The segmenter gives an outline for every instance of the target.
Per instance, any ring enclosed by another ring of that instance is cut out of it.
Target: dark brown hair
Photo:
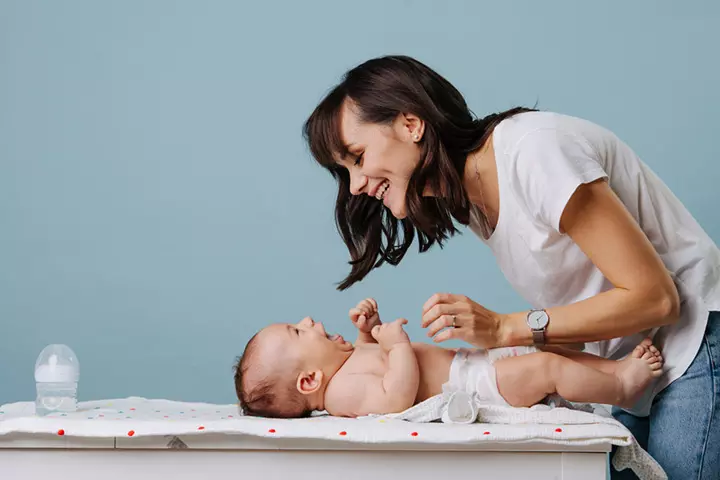
[[[303,134],[316,161],[329,170],[339,184],[335,212],[336,226],[350,253],[351,272],[337,287],[342,291],[365,277],[370,271],[386,262],[393,265],[399,265],[417,234],[420,252],[425,252],[436,243],[442,247],[444,241],[458,232],[453,221],[468,225],[471,205],[463,184],[463,174],[468,154],[481,147],[499,122],[513,115],[533,110],[519,107],[479,119],[474,117],[460,92],[442,76],[417,60],[404,56],[386,56],[367,61],[347,72],[340,83],[318,105],[304,125]],[[352,100],[362,122],[389,125],[401,114],[413,114],[425,121],[425,129],[421,144],[421,159],[410,178],[407,193],[407,218],[399,221],[377,200],[366,195],[351,196],[349,172],[335,161],[349,154],[340,133],[340,111],[346,99]],[[426,185],[439,194],[434,197],[422,197]]]
[[[285,372],[277,374],[268,373],[264,375],[258,375],[256,371],[254,375],[247,375],[250,369],[263,368],[258,352],[259,334],[255,334],[249,341],[242,355],[237,361],[234,367],[234,380],[236,393],[239,401],[239,405],[245,415],[272,418],[298,418],[310,416],[311,411],[302,395],[297,391],[293,382],[288,382],[288,378],[293,378],[292,372],[285,376]]]

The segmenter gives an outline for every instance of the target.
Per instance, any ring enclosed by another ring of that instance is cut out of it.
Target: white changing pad
[[[123,399],[80,402],[77,412],[40,417],[34,416],[34,405],[31,401],[0,406],[0,436],[11,433],[50,434],[86,437],[138,437],[219,433],[281,438],[316,438],[349,442],[378,443],[414,442],[440,444],[460,444],[480,442],[537,442],[570,445],[582,445],[606,443],[623,444],[627,441],[628,432],[621,427],[613,425],[581,424],[572,425],[552,424],[480,424],[462,425],[450,423],[431,423],[413,419],[395,419],[388,417],[369,417],[350,419],[321,415],[303,419],[272,419],[243,416],[237,405],[219,405],[203,403],[189,403],[132,397]]]
[[[203,403],[189,403],[131,397],[123,399],[80,402],[76,412],[38,417],[34,415],[34,403],[26,402],[3,405],[0,409],[0,436],[14,433],[55,435],[78,437],[123,437],[127,439],[146,437],[219,434],[350,442],[365,444],[413,443],[442,446],[505,442],[509,443],[528,442],[567,445],[613,444],[622,447],[635,446],[634,440],[627,429],[612,419],[589,413],[560,408],[550,409],[506,409],[511,418],[496,409],[487,419],[479,419],[480,423],[434,423],[446,402],[439,396],[412,408],[402,415],[350,419],[319,415],[304,419],[283,420],[243,416],[237,405],[219,405]],[[665,478],[661,475],[644,475],[645,478]],[[530,415],[523,420],[522,411]]]

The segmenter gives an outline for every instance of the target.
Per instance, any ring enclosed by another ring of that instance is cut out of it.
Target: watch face
[[[546,327],[548,323],[548,314],[544,311],[532,311],[527,318],[527,322],[531,329],[541,329]]]

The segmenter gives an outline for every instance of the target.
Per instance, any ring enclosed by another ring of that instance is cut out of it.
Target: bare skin
[[[357,343],[353,353],[329,383],[324,398],[325,410],[336,416],[356,417],[373,413],[394,413],[402,411],[437,394],[442,391],[442,385],[447,382],[450,366],[456,351],[422,343],[411,343],[411,353],[416,357],[419,374],[417,384],[406,385],[413,389],[406,394],[402,390],[402,386],[390,387],[386,390],[381,389],[379,382],[373,382],[373,378],[382,379],[388,371],[389,356],[378,343]]]
[[[397,413],[442,392],[444,383],[448,382],[451,366],[457,351],[430,344],[411,343],[403,328],[407,320],[401,319],[385,324],[380,321],[375,300],[367,299],[350,311],[350,319],[359,331],[355,345],[346,341],[339,335],[329,335],[322,324],[307,317],[297,324],[275,324],[265,328],[258,336],[262,352],[257,364],[271,363],[274,369],[289,367],[292,371],[275,373],[279,377],[294,384],[298,394],[305,397],[305,407],[310,410],[325,410],[334,416],[355,417],[376,414]],[[508,404],[517,407],[527,407],[539,403],[548,395],[557,393],[568,401],[609,404],[624,407],[632,406],[654,379],[662,373],[663,357],[647,338],[625,360],[615,361],[559,347],[548,347],[545,351],[499,359],[494,364],[498,391]],[[264,374],[248,370],[247,377]]]
[[[655,378],[662,374],[663,358],[650,339],[646,339],[624,360],[616,361],[560,347],[549,347],[541,352],[498,360],[495,364],[498,391],[509,404],[516,407],[527,407],[537,404],[548,395],[557,393],[568,401],[610,404],[630,408]],[[407,349],[407,361],[412,361],[414,356],[417,363],[417,384],[410,375],[401,377],[397,384],[372,382],[372,378],[386,378],[390,364],[389,347],[381,337],[379,343],[373,339],[381,324],[375,300],[366,299],[349,313],[360,333],[353,353],[329,383],[325,395],[325,407],[332,413],[344,416],[358,416],[370,413],[391,413],[400,411],[442,392],[442,385],[448,381],[450,367],[456,351],[432,345],[409,342],[406,335],[397,332],[396,343],[413,347]]]
[[[557,393],[565,399],[571,401],[609,404],[624,407],[630,407],[637,401],[653,379],[661,375],[663,362],[662,356],[650,339],[646,339],[634,349],[631,355],[620,361],[614,361],[591,355],[559,348],[527,355],[500,359],[495,364],[499,392],[511,406],[526,407],[536,404],[550,394]]]

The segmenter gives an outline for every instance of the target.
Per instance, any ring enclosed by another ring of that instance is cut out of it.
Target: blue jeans
[[[640,445],[664,468],[670,480],[716,480],[720,478],[720,312],[711,312],[703,341],[693,361],[686,372],[657,395],[654,399],[649,417],[636,417],[617,408],[613,408],[613,416],[631,431]],[[618,473],[611,467],[611,479],[618,480],[638,478],[628,469]]]

